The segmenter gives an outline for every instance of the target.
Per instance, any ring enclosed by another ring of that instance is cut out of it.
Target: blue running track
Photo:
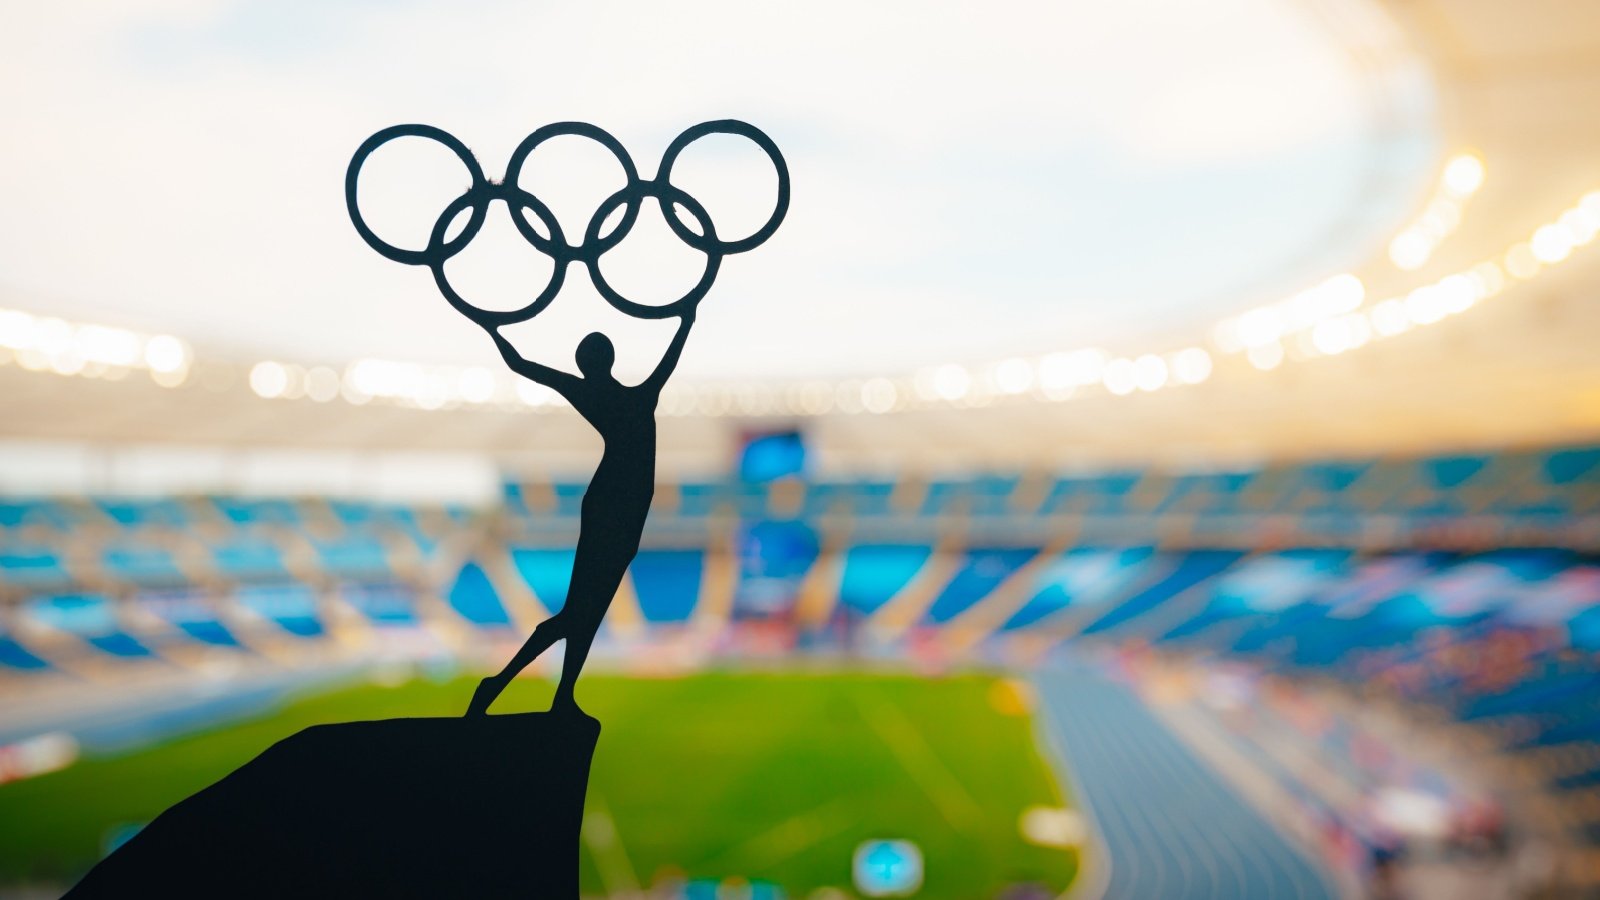
[[[1091,674],[1043,672],[1038,680],[1046,721],[1082,805],[1103,842],[1109,871],[1103,898],[1120,900],[1335,900],[1335,889],[1317,868],[1203,764],[1127,689]]]

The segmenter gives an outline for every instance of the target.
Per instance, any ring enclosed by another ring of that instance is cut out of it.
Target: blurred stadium
[[[572,410],[502,370],[489,342],[444,306],[425,277],[371,260],[347,226],[337,182],[358,140],[392,121],[437,121],[497,149],[546,120],[591,118],[641,147],[702,118],[737,114],[768,129],[791,157],[796,207],[773,249],[728,263],[660,411],[660,480],[642,549],[610,611],[578,698],[605,723],[583,829],[584,892],[617,897],[1600,897],[1600,253],[1600,6],[1557,0],[1235,0],[1217,5],[1146,0],[1114,8],[821,6],[800,14],[711,5],[681,20],[644,7],[531,11],[184,2],[14,12],[0,92],[17,132],[0,161],[0,578],[0,894],[50,897],[161,810],[308,723],[454,713],[543,617],[562,608],[596,438]],[[525,31],[533,48],[575,65],[611,44],[583,88],[510,86],[505,59]],[[544,659],[496,709],[541,709],[554,663]],[[545,349],[563,367],[583,330],[563,325]],[[618,344],[642,368],[651,338]]]

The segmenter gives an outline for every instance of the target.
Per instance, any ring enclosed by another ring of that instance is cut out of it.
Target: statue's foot
[[[554,714],[586,718],[595,721],[593,717],[589,715],[577,705],[574,697],[571,693],[558,691],[553,700],[549,711]]]
[[[481,717],[486,715],[489,707],[504,689],[509,680],[498,676],[490,676],[481,680],[475,691],[466,713],[466,717]]]

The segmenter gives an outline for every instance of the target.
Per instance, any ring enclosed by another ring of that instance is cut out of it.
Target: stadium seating
[[[564,606],[576,551],[571,548],[516,548],[511,551],[512,557],[518,571],[539,602],[552,613],[559,612]]]
[[[61,594],[37,597],[26,605],[26,616],[36,624],[75,636],[102,652],[112,656],[131,659],[152,656],[151,649],[123,628],[109,598],[91,594]]]
[[[631,569],[640,611],[646,621],[655,624],[682,623],[688,620],[700,595],[705,560],[703,552],[696,550],[641,550]]]
[[[932,555],[933,547],[922,545],[864,544],[851,547],[845,552],[843,574],[838,590],[839,605],[857,615],[870,615],[884,605],[913,579]]]
[[[447,602],[452,610],[473,626],[481,628],[501,628],[509,625],[511,620],[488,577],[479,564],[470,561],[464,564],[448,591]]]
[[[937,628],[982,608],[1002,585],[1022,594],[993,629],[1000,634],[1073,621],[1085,636],[1134,634],[1171,619],[1148,639],[1253,654],[1292,641],[1300,665],[1331,664],[1352,648],[1391,645],[1441,622],[1427,600],[1443,573],[1406,598],[1383,596],[1449,560],[1401,551],[1407,544],[1443,543],[1451,552],[1518,540],[1561,547],[1568,531],[1600,514],[1600,447],[1570,447],[1401,459],[1326,461],[1211,472],[1122,471],[1054,476],[1002,473],[928,480],[825,480],[797,483],[793,503],[778,504],[776,487],[732,481],[699,481],[663,486],[631,582],[646,624],[680,623],[692,616],[710,552],[737,556],[735,611],[783,604],[815,568],[831,598],[825,609],[868,619],[915,581],[928,581],[929,599],[911,613],[920,628]],[[401,577],[403,560],[426,561],[437,555],[443,534],[465,529],[469,511],[344,500],[212,496],[199,498],[30,498],[0,503],[0,588],[16,601],[83,591],[112,596],[210,585],[225,601],[281,607],[264,596],[305,597],[314,585],[337,586],[371,622],[417,623],[416,587]],[[506,484],[505,504],[516,571],[544,608],[562,607],[585,484],[578,480],[538,485]],[[508,623],[507,605],[478,561],[461,559],[435,589],[468,624],[495,627]],[[1054,562],[1034,558],[1069,530],[1074,538]],[[719,517],[740,521],[739,546],[706,520]],[[310,612],[288,617],[308,634],[321,634]],[[1499,556],[1482,577],[1515,578]],[[787,522],[810,523],[798,537],[769,531]],[[1270,538],[1284,550],[1247,556],[1244,551]],[[213,627],[191,622],[205,641],[227,642]],[[1378,542],[1398,552],[1356,555]],[[1356,615],[1365,605],[1382,606],[1382,614]]]
[[[49,547],[36,544],[8,544],[0,553],[0,580],[21,588],[42,588],[65,584],[72,581],[59,554]]]
[[[1075,641],[1148,646],[1187,657],[1241,661],[1268,671],[1343,680],[1358,690],[1375,684],[1492,735],[1508,753],[1566,762],[1544,766],[1546,789],[1575,799],[1600,786],[1600,705],[1589,699],[1600,682],[1600,563],[1593,555],[1600,530],[1600,447],[1564,447],[1401,459],[1330,460],[1202,472],[988,473],[965,478],[833,479],[756,484],[709,480],[662,485],[625,588],[628,598],[604,641],[667,639],[689,621],[725,616],[731,629],[755,621],[797,631],[809,652],[851,647],[857,629],[871,631],[884,648],[969,647],[996,656]],[[84,654],[110,665],[162,664],[185,647],[252,654],[264,636],[279,642],[324,643],[352,614],[378,634],[427,630],[443,623],[484,635],[514,635],[527,612],[559,611],[566,603],[585,484],[580,481],[508,483],[498,511],[313,498],[26,498],[0,502],[0,674],[48,673]],[[1575,831],[1593,843],[1600,831],[1580,814]]]
[[[235,590],[234,599],[239,605],[259,617],[275,624],[291,635],[304,638],[320,637],[327,630],[318,609],[317,600],[311,591],[303,585],[293,583],[273,584],[242,585]]]
[[[23,647],[16,639],[8,635],[0,634],[0,666],[16,671],[27,672],[49,669],[49,664]]]
[[[965,550],[957,570],[925,612],[924,621],[933,624],[943,624],[984,598],[1038,553],[1034,548],[990,547],[976,547]]]
[[[1154,550],[1151,546],[1113,549],[1077,548],[1065,552],[1041,572],[1034,581],[1029,599],[1006,620],[1002,627],[1006,631],[1014,631],[1038,624],[1067,609],[1094,609],[1126,594],[1135,579],[1150,568]]]
[[[190,590],[141,593],[136,599],[139,606],[176,628],[194,640],[210,646],[236,648],[241,646],[237,636],[221,619],[215,607],[202,592]]]

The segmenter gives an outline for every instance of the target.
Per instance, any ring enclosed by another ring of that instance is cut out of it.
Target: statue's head
[[[586,378],[609,378],[615,358],[614,346],[607,336],[599,332],[593,332],[583,338],[576,350],[576,363],[581,374]]]

